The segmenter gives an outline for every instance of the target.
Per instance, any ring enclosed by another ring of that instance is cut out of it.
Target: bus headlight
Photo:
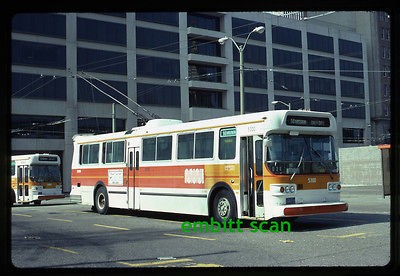
[[[296,184],[271,184],[270,189],[273,195],[278,196],[283,195],[294,194],[296,191]]]
[[[327,186],[328,191],[333,192],[337,192],[341,189],[341,185],[337,182],[329,182],[328,181]]]

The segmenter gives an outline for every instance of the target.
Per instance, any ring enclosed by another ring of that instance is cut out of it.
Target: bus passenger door
[[[241,214],[245,216],[256,217],[263,217],[263,206],[262,202],[263,194],[263,186],[262,177],[263,173],[262,168],[262,160],[263,156],[262,151],[262,145],[263,141],[260,136],[251,136],[247,137],[241,137],[240,144],[240,198]]]
[[[128,179],[127,188],[128,192],[127,193],[128,197],[127,202],[128,200],[128,208],[133,209],[139,209],[138,200],[135,200],[136,196],[136,187],[137,181],[136,179],[137,173],[139,169],[139,147],[130,147],[128,150]]]
[[[17,201],[21,202],[28,201],[29,201],[29,166],[22,166],[22,165],[17,167]]]

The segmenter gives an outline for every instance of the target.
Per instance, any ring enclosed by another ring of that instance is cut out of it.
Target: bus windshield
[[[293,136],[286,134],[271,134],[266,137],[269,141],[267,150],[266,163],[269,170],[275,174],[315,174],[338,173],[338,161],[335,149],[334,140],[332,136],[303,135]]]
[[[61,180],[60,169],[58,165],[32,165],[30,169],[30,178],[32,181],[39,182],[61,182]]]

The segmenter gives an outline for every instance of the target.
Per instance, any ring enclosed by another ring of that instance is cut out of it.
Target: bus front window
[[[285,134],[271,134],[267,137],[270,141],[266,150],[267,154],[267,158],[266,161],[268,169],[275,174],[326,174],[338,173],[338,160],[336,154],[333,136],[304,135],[292,136]]]
[[[30,171],[30,177],[32,181],[39,182],[61,182],[60,168],[56,165],[32,165]]]

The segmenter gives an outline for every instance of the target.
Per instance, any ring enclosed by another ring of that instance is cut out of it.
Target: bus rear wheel
[[[213,203],[212,214],[214,218],[214,220],[219,222],[222,223],[225,221],[227,221],[231,220],[236,221],[237,216],[236,211],[236,206],[234,196],[228,190],[224,189],[218,192],[214,198]]]
[[[96,191],[95,198],[95,207],[96,211],[100,214],[106,214],[108,211],[109,206],[107,190],[106,189],[104,186],[102,186]]]

